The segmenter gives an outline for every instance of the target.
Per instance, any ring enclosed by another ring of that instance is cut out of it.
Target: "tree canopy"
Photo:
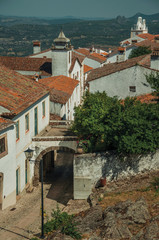
[[[158,96],[159,96],[159,73],[158,72],[154,73],[153,72],[149,75],[146,75],[147,82],[151,85],[152,89],[154,89]]]
[[[80,140],[84,145],[86,152],[92,152],[110,150],[117,150],[118,153],[123,154],[139,154],[143,153],[154,152],[159,146],[159,104],[150,104],[142,103],[138,101],[134,98],[128,98],[123,101],[118,100],[116,97],[111,98],[107,96],[105,92],[101,93],[98,92],[94,94],[87,92],[84,98],[83,104],[75,108],[75,118],[72,130],[76,133]]]
[[[129,56],[129,59],[132,58],[147,54],[151,53],[151,51],[149,47],[144,46],[140,46],[137,48],[132,50]]]

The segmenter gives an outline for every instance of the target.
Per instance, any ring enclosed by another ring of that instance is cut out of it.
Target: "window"
[[[0,158],[4,157],[8,152],[7,143],[7,135],[5,134],[1,136],[0,139]]]
[[[29,113],[25,115],[25,131],[28,132],[29,130]]]
[[[20,140],[19,139],[19,121],[17,121],[15,127],[16,125],[16,141]]]
[[[42,104],[42,117],[44,118],[46,114],[45,111],[45,101],[43,101]]]
[[[130,92],[136,92],[136,86],[130,86],[129,89]]]

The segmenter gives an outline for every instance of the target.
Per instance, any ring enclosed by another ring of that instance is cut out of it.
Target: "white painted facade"
[[[123,99],[127,97],[132,97],[152,92],[153,91],[148,83],[146,79],[145,74],[150,74],[153,70],[137,65],[136,66],[108,75],[89,82],[89,89],[91,93],[94,93],[98,91],[101,92],[105,91],[106,92],[108,96],[112,97],[117,96],[121,99]],[[134,92],[130,90],[130,87],[135,87],[136,91]]]
[[[110,56],[110,58],[108,55],[107,59],[107,63],[113,63],[117,62],[118,58],[118,55],[120,58],[120,54],[119,53],[115,53],[115,54]],[[132,46],[130,49],[130,47],[125,49],[125,53],[124,56],[123,61],[126,61],[129,57],[130,54],[133,49],[138,48],[136,46]]]
[[[151,68],[154,69],[159,70],[159,56],[158,55],[154,55],[152,56],[151,57]]]
[[[41,53],[34,54],[29,56],[29,57],[34,58],[46,58],[44,57],[48,58],[52,58],[52,53],[51,49],[48,49],[48,50],[40,52]]]
[[[74,79],[79,80],[80,88],[79,86],[80,94],[80,98],[81,100],[84,92],[84,79],[83,68],[83,64],[82,62],[82,66],[77,59],[76,59],[72,72],[70,73],[70,77]]]
[[[50,101],[50,113],[55,114],[59,116],[64,120],[74,120],[74,107],[79,105],[80,103],[80,84],[78,84],[74,90],[71,96],[67,102],[66,104],[62,104],[53,102]]]
[[[3,157],[1,158],[0,156],[0,173],[4,174],[3,175],[2,184],[0,191],[1,205],[2,203],[1,208],[2,210],[16,203],[16,157],[16,143],[15,138],[16,140],[15,133],[15,128],[14,124],[0,131],[0,138],[6,137],[7,141],[7,154]]]
[[[65,76],[69,77],[69,71],[72,61],[71,62],[72,56],[72,50],[68,51],[70,50],[58,49],[54,49],[52,52],[52,76],[64,75]]]
[[[1,158],[0,159],[0,172],[3,173],[3,200],[2,207],[3,209],[13,204],[15,204],[16,200],[16,194],[18,188],[18,194],[23,191],[26,185],[27,184],[31,183],[31,180],[34,174],[33,164],[32,166],[27,159],[27,182],[26,184],[26,162],[25,164],[26,158],[24,152],[27,148],[31,146],[32,142],[32,139],[35,135],[35,114],[34,109],[37,108],[37,119],[38,133],[40,133],[49,123],[50,110],[49,103],[49,95],[47,94],[22,112],[14,117],[13,120],[15,124],[19,121],[19,139],[16,139],[16,128],[14,125],[0,132],[0,136],[6,133],[7,134],[8,148],[8,154]],[[29,130],[26,131],[26,123],[25,116],[29,113]],[[16,187],[17,178],[16,180],[16,171],[20,172],[19,173],[17,189]],[[43,110],[42,103],[45,102],[45,116],[43,116]]]

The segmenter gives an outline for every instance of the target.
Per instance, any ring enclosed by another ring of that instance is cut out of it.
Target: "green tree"
[[[101,93],[98,92],[94,94],[90,93],[86,93],[83,104],[80,106],[75,108],[75,118],[72,130],[76,133],[80,140],[85,140],[89,143],[86,151],[90,152],[110,150],[117,150],[121,154],[137,154],[151,152],[155,151],[159,146],[159,104],[148,104],[142,103],[138,101],[134,98],[128,98],[123,101],[119,101],[116,97],[112,98],[107,96],[105,92]]]
[[[149,47],[144,46],[140,46],[137,48],[132,50],[130,54],[129,55],[129,59],[132,58],[147,54],[151,53],[151,51]]]
[[[147,82],[151,85],[152,89],[154,89],[157,96],[159,96],[159,73],[158,72],[154,73],[152,72],[151,74],[147,75],[146,76]]]

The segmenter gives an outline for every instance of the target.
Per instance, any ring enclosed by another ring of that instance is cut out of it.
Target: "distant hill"
[[[41,42],[42,50],[50,48],[53,42],[53,39],[57,37],[62,27],[66,36],[70,38],[72,44],[75,48],[80,47],[89,47],[93,45],[103,47],[101,48],[107,49],[112,46],[117,46],[121,40],[128,38],[130,35],[130,29],[137,21],[138,16],[141,16],[146,19],[147,25],[148,25],[149,33],[155,34],[159,34],[159,13],[151,15],[145,15],[141,13],[137,13],[134,17],[127,18],[120,16],[114,19],[104,20],[89,20],[77,19],[72,17],[68,17],[60,19],[49,18],[43,19],[39,18],[13,17],[8,17],[0,16],[0,55],[17,56],[24,56],[32,54],[32,40],[40,40]]]

